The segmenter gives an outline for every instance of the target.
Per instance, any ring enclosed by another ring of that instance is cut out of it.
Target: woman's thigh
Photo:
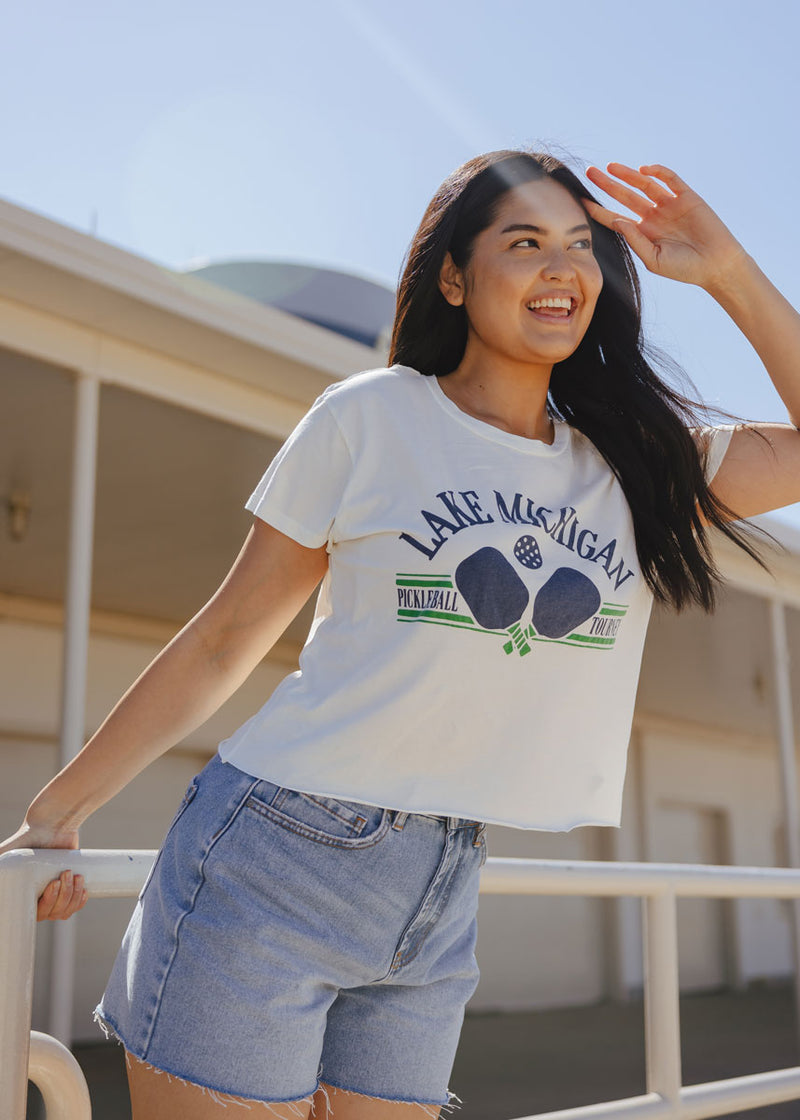
[[[341,1090],[322,1082],[313,1099],[311,1110],[311,1120],[437,1120],[442,1106],[423,1105],[402,1101],[390,1101],[350,1091]]]
[[[440,1107],[383,1100],[321,1084],[314,1096],[296,1101],[265,1104],[256,1100],[213,1093],[197,1085],[166,1076],[160,1071],[126,1054],[133,1120],[228,1120],[231,1106],[266,1112],[275,1120],[334,1120],[438,1120]]]

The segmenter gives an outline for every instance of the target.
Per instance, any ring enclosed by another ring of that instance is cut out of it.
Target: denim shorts
[[[486,858],[485,824],[457,817],[434,817],[296,791],[248,775],[215,755],[189,786],[140,895],[95,1018],[135,1057],[165,1072],[217,1092],[270,1103],[310,1098],[321,1084],[389,1100],[455,1108],[448,1085],[467,1003],[480,979],[475,954],[479,875]]]

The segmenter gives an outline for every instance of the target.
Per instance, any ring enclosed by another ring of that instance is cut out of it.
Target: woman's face
[[[550,366],[574,353],[589,326],[602,285],[602,273],[592,251],[589,221],[583,208],[564,187],[549,178],[511,188],[502,198],[496,219],[474,239],[471,258],[464,273],[456,269],[448,253],[439,283],[448,302],[464,304],[469,324],[468,347],[524,363]]]

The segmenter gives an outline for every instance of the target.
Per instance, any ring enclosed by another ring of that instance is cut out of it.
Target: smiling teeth
[[[571,309],[572,303],[571,298],[566,298],[556,297],[554,298],[539,299],[533,301],[527,305],[530,309],[535,309],[543,307],[554,308],[560,308]]]

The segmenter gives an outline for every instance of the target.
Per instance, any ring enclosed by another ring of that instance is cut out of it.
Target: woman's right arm
[[[308,549],[257,517],[235,562],[217,592],[157,656],[131,686],[76,757],[34,799],[19,830],[0,846],[0,853],[20,847],[76,848],[78,828],[92,813],[119,792],[144,768],[208,719],[248,677],[308,599],[327,569],[327,548]],[[68,917],[84,904],[79,885],[69,882],[65,890],[63,875],[60,889],[51,884],[40,901],[38,917]]]

